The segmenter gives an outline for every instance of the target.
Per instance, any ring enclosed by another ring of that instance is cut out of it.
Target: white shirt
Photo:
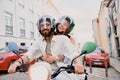
[[[54,35],[51,42],[51,51],[53,56],[56,56],[62,54],[67,57],[71,59],[72,60],[75,56],[79,55],[79,54],[75,46],[70,42],[69,38],[63,35]],[[45,55],[46,54],[45,50],[46,46],[46,41],[42,38],[38,38],[34,44],[33,42],[33,44],[26,54],[24,55],[27,55],[30,61],[31,61],[36,58],[40,57],[41,55]]]
[[[60,54],[62,54],[68,58],[72,60],[73,58],[79,55],[77,48],[76,49],[75,45],[72,44],[69,38],[63,35],[54,35],[52,39],[51,45],[51,49],[52,55],[56,56]],[[46,54],[45,50],[46,46],[46,41],[42,38],[43,39],[39,38],[38,38],[34,44],[33,42],[33,44],[30,49],[29,49],[27,53],[24,54],[27,55],[30,60],[31,61],[36,58],[37,58],[41,55],[45,55]],[[80,75],[76,75],[72,74],[63,73],[61,77],[59,74],[59,76],[60,80],[62,76],[63,77],[63,75],[68,76],[64,79],[62,80],[65,80],[71,78],[71,80],[78,80],[78,78],[81,78]],[[51,70],[56,69],[56,68],[61,66],[65,66],[67,65],[62,62],[55,62],[57,63],[57,67],[56,64],[51,64],[50,67],[51,65]],[[39,63],[42,64],[42,63],[43,62]],[[48,64],[47,66],[49,66]]]

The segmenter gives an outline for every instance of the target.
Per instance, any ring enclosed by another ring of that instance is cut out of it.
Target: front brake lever
[[[74,66],[68,65],[67,68],[66,72],[69,73],[75,73],[74,68]]]

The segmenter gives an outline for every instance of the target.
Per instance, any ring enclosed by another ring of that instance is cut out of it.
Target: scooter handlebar
[[[19,66],[17,66],[16,71],[17,72],[24,72],[28,71],[29,65],[30,64],[22,64]]]
[[[63,71],[65,71],[70,74],[70,73],[74,73],[74,67],[70,65],[66,66],[68,67],[63,67],[63,66],[59,68],[58,67],[58,71],[57,69],[51,76],[51,80],[52,79],[56,77],[58,76],[56,75],[58,75]]]

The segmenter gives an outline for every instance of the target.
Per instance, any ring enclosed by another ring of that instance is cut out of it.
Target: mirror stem
[[[71,63],[71,67],[73,65],[73,61],[84,54],[88,53],[86,52],[88,51],[82,51],[81,54],[74,58]]]

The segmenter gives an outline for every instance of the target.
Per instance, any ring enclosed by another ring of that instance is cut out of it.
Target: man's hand
[[[51,64],[55,62],[56,60],[57,59],[53,56],[49,54],[45,55],[44,54],[42,58],[43,60],[44,61],[45,61]]]
[[[15,62],[11,65],[10,66],[8,69],[8,73],[15,73],[16,71],[17,66],[18,66],[22,65],[20,63],[16,61],[17,62]]]
[[[84,73],[84,69],[83,65],[78,64],[80,65],[75,64],[74,66],[75,70],[75,73],[78,74],[83,74]]]
[[[76,75],[77,74],[84,74],[84,67],[81,63],[79,58],[77,58],[74,62],[74,67]]]
[[[58,62],[63,62],[64,58],[65,58],[64,55],[59,55],[56,57],[52,55],[48,54],[46,56],[45,54],[42,58],[44,62],[45,61],[51,64],[57,61]]]
[[[61,62],[63,62],[65,57],[64,55],[58,55],[56,59],[56,61]]]

